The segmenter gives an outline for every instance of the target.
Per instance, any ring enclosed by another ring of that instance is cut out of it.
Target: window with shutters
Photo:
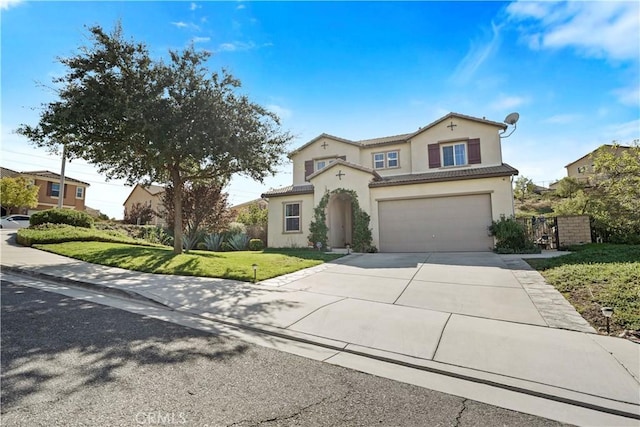
[[[60,195],[60,184],[58,183],[51,183],[50,194],[51,197],[59,197]]]
[[[459,166],[467,164],[466,143],[456,143],[452,144],[445,144],[441,145],[441,150],[442,166],[446,167],[449,166]]]

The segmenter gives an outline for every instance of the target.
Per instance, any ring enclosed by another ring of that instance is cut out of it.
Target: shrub
[[[18,244],[25,246],[31,246],[34,244],[48,244],[69,242],[76,241],[96,241],[133,244],[146,244],[146,242],[136,240],[115,231],[98,230],[93,228],[76,227],[64,224],[49,224],[47,223],[18,230],[16,239]]]
[[[225,241],[221,243],[220,248],[221,251],[226,252],[233,251],[233,249],[228,242]]]
[[[239,233],[231,235],[227,238],[227,242],[232,249],[232,250],[241,251],[246,249],[249,242],[249,238],[247,234],[243,233]]]
[[[223,242],[223,237],[221,234],[213,233],[211,234],[205,235],[204,240],[205,245],[207,250],[214,251],[218,251],[221,249],[221,245]]]
[[[198,242],[196,245],[196,249],[199,250],[207,250],[207,247],[205,243],[203,242]]]
[[[193,232],[188,232],[183,235],[183,249],[187,252],[190,250],[194,249],[201,239],[201,233],[195,231]]]
[[[251,239],[249,242],[249,250],[254,251],[258,251],[263,250],[265,245],[261,239]]]
[[[246,226],[243,224],[239,222],[231,222],[228,226],[227,232],[226,232],[228,236],[239,234],[246,234],[247,230]]]
[[[540,249],[528,238],[525,226],[514,219],[516,218],[509,218],[501,217],[499,221],[493,221],[489,229],[492,235],[496,237],[497,241],[495,249],[496,253],[539,253]]]
[[[61,209],[56,208],[38,212],[31,215],[30,220],[30,225],[34,226],[47,223],[54,224],[65,224],[78,227],[89,228],[93,227],[94,220],[90,215],[84,212],[70,209]]]

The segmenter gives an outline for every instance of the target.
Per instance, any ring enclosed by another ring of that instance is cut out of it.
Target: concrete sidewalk
[[[218,279],[148,274],[90,264],[44,252],[11,244],[8,233],[2,232],[1,263],[4,271],[18,272],[117,292],[158,302],[174,310],[338,350],[345,366],[349,366],[349,353],[484,384],[615,415],[627,425],[638,425],[640,417],[640,346],[626,340],[577,331],[585,326],[559,300],[559,315],[553,311],[555,294],[541,283],[539,275],[518,258],[501,258],[493,254],[418,254],[375,254],[380,256],[352,255],[336,263],[330,263],[257,284]],[[561,325],[553,324],[556,316]]]

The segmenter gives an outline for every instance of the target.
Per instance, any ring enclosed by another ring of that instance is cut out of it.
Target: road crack
[[[458,413],[454,421],[454,427],[458,427],[460,426],[461,418],[464,412],[467,408],[466,406],[468,399],[463,399],[462,403],[462,407]]]

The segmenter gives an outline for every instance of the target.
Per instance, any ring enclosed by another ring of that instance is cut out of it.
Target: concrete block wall
[[[558,241],[558,246],[562,248],[570,245],[579,244],[591,243],[591,233],[589,216],[583,215],[579,216],[558,216],[557,219]]]

